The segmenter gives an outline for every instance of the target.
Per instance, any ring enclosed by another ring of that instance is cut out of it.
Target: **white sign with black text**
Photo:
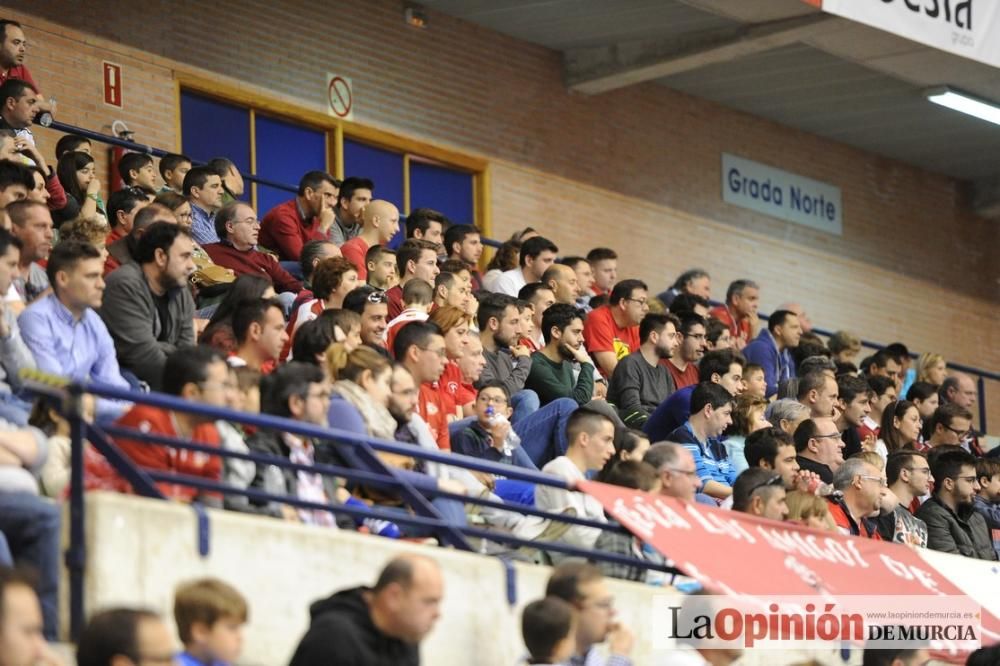
[[[726,153],[722,153],[722,195],[725,202],[777,218],[837,235],[842,235],[842,206],[841,191],[839,187]]]
[[[1000,2],[990,0],[822,0],[822,11],[850,19],[944,51],[952,53],[1000,68]]]

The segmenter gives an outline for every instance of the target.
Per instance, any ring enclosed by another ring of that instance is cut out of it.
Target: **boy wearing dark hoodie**
[[[440,606],[443,596],[443,579],[438,565],[429,558],[413,554],[405,554],[392,559],[382,571],[374,587],[365,586],[343,590],[312,605],[310,627],[300,643],[289,666],[326,666],[335,663],[339,666],[419,666],[419,643],[433,628],[440,614]]]

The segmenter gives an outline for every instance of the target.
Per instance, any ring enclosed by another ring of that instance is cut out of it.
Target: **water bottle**
[[[509,423],[507,417],[497,412],[493,405],[488,405],[486,411],[487,423],[491,432],[497,425]],[[502,443],[502,455],[505,457],[511,457],[514,448],[510,443],[509,433]]]
[[[47,111],[41,111],[36,116],[33,123],[46,128],[51,126],[53,121],[53,117],[51,113]],[[50,100],[51,104],[56,104],[56,100],[53,96]]]

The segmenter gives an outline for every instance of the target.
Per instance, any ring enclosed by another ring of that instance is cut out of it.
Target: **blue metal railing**
[[[53,120],[49,127],[66,133],[80,135],[92,140],[124,148],[133,151],[161,157],[170,152],[147,145],[129,141]],[[986,397],[986,380],[1000,382],[1000,373],[951,362],[947,362],[947,368],[974,375],[977,379],[978,403],[980,430],[985,432],[987,428]],[[252,174],[242,174],[244,180],[293,193],[297,192],[297,187],[265,179]],[[862,346],[880,351],[886,345],[862,339]],[[492,247],[499,247],[503,242],[494,239],[483,237],[481,242]],[[828,337],[832,335],[832,331],[813,327],[814,332]],[[759,317],[766,322],[768,315],[759,312]],[[720,302],[712,302],[713,305],[720,305]],[[917,358],[917,354],[911,354],[912,358]]]
[[[250,414],[189,402],[173,396],[155,393],[142,393],[94,383],[72,383],[65,386],[29,381],[29,390],[59,399],[63,416],[69,421],[71,433],[70,541],[65,560],[69,571],[71,635],[77,636],[84,621],[85,525],[85,498],[84,447],[88,441],[132,487],[136,495],[166,500],[156,483],[168,483],[189,487],[204,493],[241,496],[264,504],[276,503],[360,519],[372,518],[424,529],[434,534],[443,544],[472,552],[467,536],[517,547],[525,547],[674,574],[676,569],[614,553],[581,549],[564,543],[528,540],[503,531],[449,523],[427,498],[443,498],[564,523],[610,531],[626,532],[618,523],[604,523],[576,516],[551,513],[532,507],[439,490],[431,476],[426,485],[415,484],[396,469],[382,462],[374,452],[385,452],[571,491],[574,487],[561,478],[539,472],[436,450],[361,436],[352,433],[266,415]],[[207,478],[139,468],[115,444],[113,437],[278,467],[298,471],[307,471],[396,492],[412,513],[372,506],[352,506],[336,503],[318,503],[250,487],[240,488]],[[223,420],[332,443],[347,463],[343,465],[294,463],[287,458],[248,452],[238,452],[115,425],[99,426],[84,420],[79,401],[83,394],[135,403],[200,416],[212,421]],[[208,519],[199,508],[201,519]]]

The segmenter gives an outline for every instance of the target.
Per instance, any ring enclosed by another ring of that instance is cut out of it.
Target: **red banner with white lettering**
[[[765,598],[782,595],[817,595],[818,599],[847,595],[966,595],[962,590],[909,547],[763,519],[746,514],[585,480],[576,487],[599,500],[607,512],[637,537],[671,560],[675,566],[713,592],[737,596],[744,595]],[[987,645],[1000,639],[1000,620],[985,609],[996,601],[999,577],[983,581],[980,605],[984,607],[982,623]]]

